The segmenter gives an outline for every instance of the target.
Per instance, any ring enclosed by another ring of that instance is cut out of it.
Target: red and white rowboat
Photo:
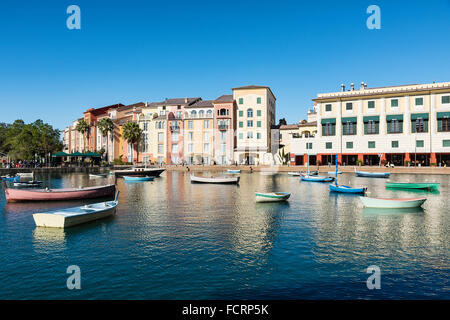
[[[88,199],[112,196],[114,196],[116,187],[114,184],[99,186],[80,188],[52,189],[38,189],[28,190],[7,188],[6,183],[3,182],[3,187],[7,202],[34,201],[47,201],[70,200]]]

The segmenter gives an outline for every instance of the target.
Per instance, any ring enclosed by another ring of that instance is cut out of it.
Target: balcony
[[[180,131],[180,127],[178,126],[172,126],[171,124],[170,129],[171,131],[178,132]]]
[[[226,131],[228,129],[228,125],[223,124],[219,124],[218,127],[219,130]]]

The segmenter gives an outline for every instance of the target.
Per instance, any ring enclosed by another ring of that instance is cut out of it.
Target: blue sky
[[[416,1],[219,1],[80,1],[21,1],[1,0],[0,6],[0,122],[11,122],[19,118],[29,122],[40,118],[61,129],[68,125],[90,107],[100,107],[121,102],[127,104],[143,101],[158,101],[171,97],[200,96],[204,99],[213,99],[223,94],[231,94],[231,87],[254,84],[270,86],[277,97],[277,119],[285,117],[290,124],[306,117],[306,110],[312,106],[311,99],[321,92],[339,91],[341,82],[348,85],[353,81],[358,89],[360,81],[365,81],[369,87],[438,81],[450,81],[450,0]],[[366,9],[371,3],[381,7],[381,30],[369,30],[366,26]],[[81,8],[81,30],[70,30],[66,28],[67,6],[75,4]]]

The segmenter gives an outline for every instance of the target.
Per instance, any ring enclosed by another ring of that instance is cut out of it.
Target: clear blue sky
[[[1,0],[0,6],[0,122],[11,122],[20,117],[28,123],[39,118],[61,129],[68,125],[90,107],[100,107],[120,102],[126,104],[142,101],[159,101],[167,97],[200,96],[204,99],[213,99],[223,94],[231,94],[231,87],[254,84],[270,86],[277,97],[277,118],[285,117],[290,124],[306,117],[306,110],[312,106],[311,99],[321,92],[339,91],[341,83],[350,84],[365,81],[369,87],[450,80],[450,0],[414,1],[211,1],[80,1],[21,1]],[[75,3],[81,7],[81,30],[67,30],[66,25],[66,7]],[[381,30],[369,30],[366,26],[366,9],[372,3],[381,7]]]

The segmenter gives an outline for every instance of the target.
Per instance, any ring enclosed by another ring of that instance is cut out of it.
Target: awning
[[[325,123],[335,124],[336,122],[336,118],[329,118],[327,119],[323,119],[321,120],[321,124],[327,124]]]
[[[85,153],[84,156],[89,157],[102,157],[98,154],[93,152],[87,152],[89,153]]]
[[[379,116],[366,116],[364,117],[363,118],[363,122],[366,123],[370,121],[379,122]]]
[[[427,113],[414,113],[416,114],[411,114],[411,120],[415,120],[420,118],[421,119],[428,120],[429,118],[429,114]]]
[[[437,115],[437,119],[450,118],[450,112],[438,112]]]
[[[403,121],[403,115],[387,115],[386,118],[387,121],[397,120],[399,121]]]
[[[77,157],[84,156],[84,154],[79,152],[75,152],[68,155],[71,157]]]
[[[342,119],[342,123],[352,122],[353,123],[357,123],[357,117],[343,117]]]
[[[65,157],[70,155],[64,152],[59,152],[57,153],[52,155],[52,157]]]

